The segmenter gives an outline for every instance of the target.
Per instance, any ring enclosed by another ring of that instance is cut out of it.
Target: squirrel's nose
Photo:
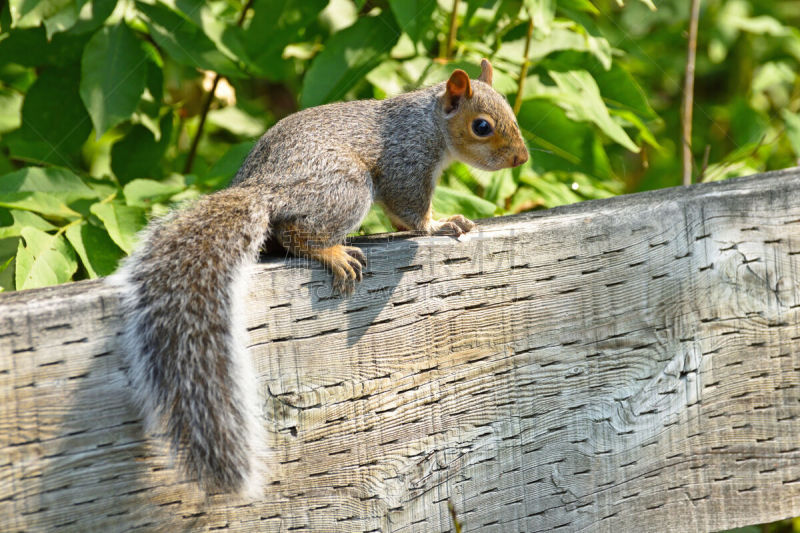
[[[512,164],[512,168],[520,165],[524,163],[529,159],[528,152],[524,151],[519,154],[513,156]]]

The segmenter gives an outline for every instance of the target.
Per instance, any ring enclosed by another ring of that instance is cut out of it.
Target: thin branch
[[[202,135],[207,116],[210,110],[218,84],[221,78],[220,74],[216,73],[212,82],[211,87],[206,96],[200,114],[200,120],[197,130],[195,134],[184,166],[183,173],[188,174],[191,172],[196,155],[200,139]],[[237,26],[241,27],[248,11],[252,6],[254,0],[248,0],[241,12],[237,21]]]
[[[452,56],[457,30],[457,17],[459,4],[459,0],[453,0],[453,4],[450,22],[448,38],[446,45],[445,52],[445,58],[450,59]]]
[[[214,76],[210,90],[206,93],[200,115],[200,121],[192,141],[190,148],[183,170],[183,174],[189,174],[192,169],[200,139],[203,131],[207,116],[211,106],[217,86],[221,77],[218,73]]]
[[[682,113],[682,179],[684,186],[692,183],[692,169],[693,165],[691,141],[692,131],[693,98],[696,54],[700,0],[691,0],[691,11],[684,85]]]
[[[518,115],[522,102],[522,97],[530,61],[529,58],[530,45],[534,26],[533,19],[529,11],[528,14],[529,21],[527,31],[523,60],[519,76],[518,89],[513,109],[515,115]]]

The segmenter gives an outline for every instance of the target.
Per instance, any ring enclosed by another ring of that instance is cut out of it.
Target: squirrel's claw
[[[468,219],[462,215],[455,215],[436,222],[430,234],[436,235],[459,236],[469,231],[475,227],[475,223]]]
[[[341,246],[341,252],[330,258],[330,267],[334,277],[333,285],[336,292],[343,295],[349,295],[353,293],[355,286],[355,282],[363,280],[363,266],[365,266],[367,261],[364,253],[359,248],[346,246]]]
[[[344,249],[345,252],[359,263],[359,270],[361,266],[366,266],[367,262],[366,256],[360,248],[348,246],[345,246]]]

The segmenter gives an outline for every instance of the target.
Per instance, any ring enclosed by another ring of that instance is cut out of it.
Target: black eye
[[[487,137],[493,133],[493,128],[491,124],[485,119],[481,118],[476,118],[472,123],[472,129],[475,134],[480,137]]]

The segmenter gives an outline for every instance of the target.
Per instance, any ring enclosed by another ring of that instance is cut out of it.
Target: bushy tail
[[[192,206],[151,225],[137,252],[127,259],[112,281],[124,286],[121,308],[124,322],[122,344],[137,400],[149,431],[165,430],[174,450],[191,475],[196,475],[205,489],[256,495],[260,490],[259,457],[263,441],[255,371],[242,341],[246,334],[242,319],[247,269],[253,263],[268,229],[268,210],[263,197],[246,187],[235,187],[204,197]]]

